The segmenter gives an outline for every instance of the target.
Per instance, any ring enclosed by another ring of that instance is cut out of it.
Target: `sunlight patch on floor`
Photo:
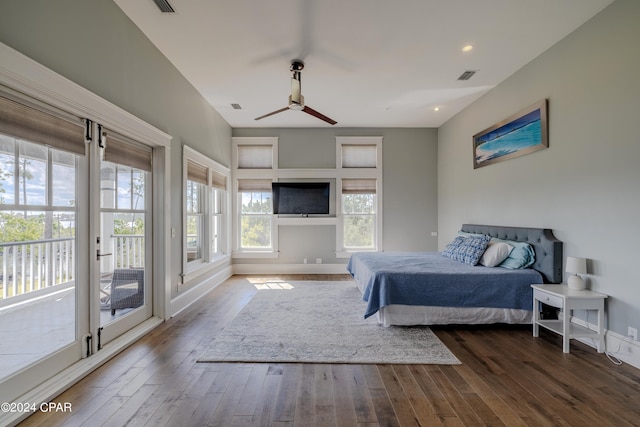
[[[259,283],[255,283],[254,285],[256,289],[261,290],[289,290],[294,288],[294,286],[287,282],[281,281],[283,282],[274,282],[268,281],[270,282]]]

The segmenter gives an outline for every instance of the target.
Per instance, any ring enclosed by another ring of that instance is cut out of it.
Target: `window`
[[[240,228],[240,249],[257,250],[272,249],[272,193],[270,180],[239,180],[238,187],[238,195],[240,206],[239,210],[240,214],[239,218]]]
[[[184,226],[183,283],[190,278],[189,274],[196,271],[201,274],[200,269],[212,264],[228,255],[229,251],[227,240],[228,217],[227,213],[228,199],[227,185],[229,174],[229,170],[216,162],[188,147],[184,147],[184,160],[186,165],[184,219]]]
[[[342,179],[342,186],[343,239],[343,245],[346,250],[363,249],[376,249],[376,209],[377,205],[376,194],[376,179]]]
[[[234,196],[234,215],[236,219],[234,223],[234,257],[277,257],[277,229],[273,217],[272,190],[271,186],[278,173],[277,138],[269,137],[233,137],[232,142],[232,162],[234,166],[235,191]]]
[[[209,210],[210,214],[210,254],[211,260],[222,257],[227,254],[226,238],[227,234],[226,230],[225,217],[226,195],[227,197],[226,184],[227,180],[225,175],[213,170],[210,170],[212,178],[210,194],[211,194],[210,201],[211,201]]]
[[[382,207],[382,137],[337,137],[337,159],[339,182],[338,186],[340,207],[339,212],[339,221],[336,231],[336,251],[338,257],[348,257],[353,251],[374,251],[381,250],[382,221],[381,217]]]
[[[204,208],[203,204],[205,185],[199,182],[187,179],[186,190],[187,229],[186,238],[187,258],[188,262],[202,260],[202,241],[204,230]]]

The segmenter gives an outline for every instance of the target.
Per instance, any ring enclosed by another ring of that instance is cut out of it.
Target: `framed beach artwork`
[[[548,148],[547,100],[545,99],[494,125],[473,136],[473,155],[474,169]]]

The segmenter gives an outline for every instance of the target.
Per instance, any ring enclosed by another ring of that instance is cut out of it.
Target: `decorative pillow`
[[[498,265],[505,260],[513,249],[514,247],[505,242],[497,242],[492,239],[489,243],[484,253],[480,259],[479,264],[489,267],[494,267]]]
[[[471,265],[476,265],[483,254],[484,253],[491,238],[490,236],[482,235],[469,237],[457,236],[445,249],[442,254],[443,256]]]
[[[447,245],[442,253],[443,256],[451,258],[451,257],[454,252],[462,243],[465,239],[467,237],[461,236],[456,236],[453,241]]]
[[[531,245],[525,242],[507,241],[499,239],[494,239],[494,241],[507,243],[513,247],[507,258],[497,266],[509,269],[522,269],[527,268],[534,264],[535,260],[535,253]]]

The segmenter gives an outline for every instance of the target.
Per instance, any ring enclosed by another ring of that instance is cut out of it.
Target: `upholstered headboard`
[[[461,230],[465,232],[483,234],[502,239],[529,243],[533,248],[535,252],[535,262],[532,268],[538,271],[543,275],[545,282],[550,283],[561,283],[563,280],[562,268],[563,260],[563,245],[561,241],[555,238],[551,229],[534,228],[499,226],[468,224],[463,224]]]

